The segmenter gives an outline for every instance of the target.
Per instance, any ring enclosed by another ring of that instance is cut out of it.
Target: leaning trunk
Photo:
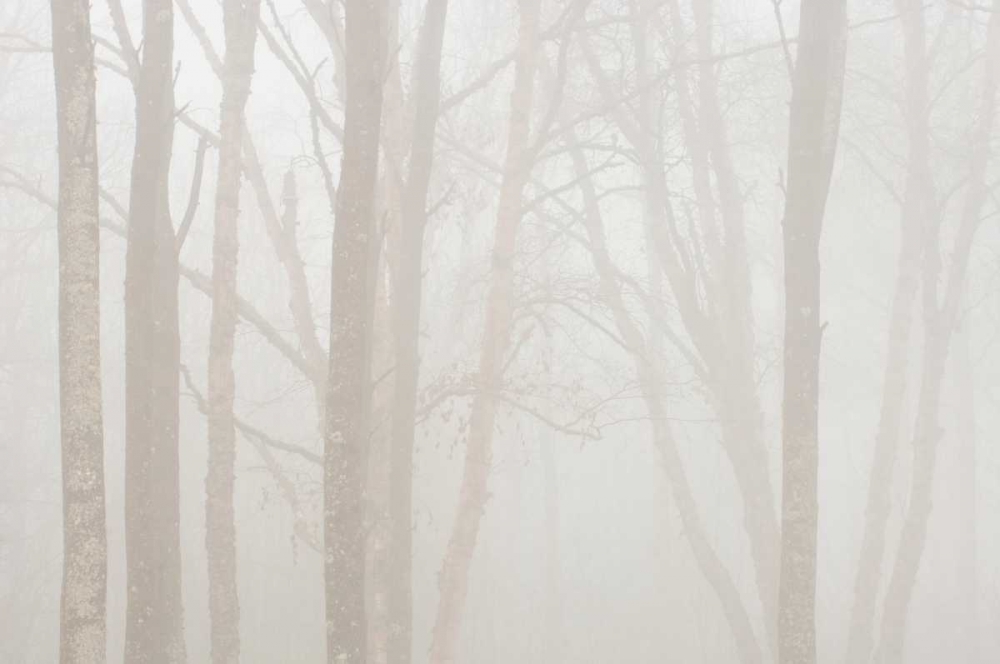
[[[520,25],[514,89],[512,93],[506,157],[501,187],[492,258],[493,274],[488,294],[478,375],[478,391],[473,401],[463,475],[455,518],[439,578],[439,604],[433,630],[430,660],[433,664],[450,664],[455,661],[455,650],[468,588],[468,577],[482,516],[488,499],[488,482],[498,394],[502,386],[502,370],[509,345],[514,301],[514,277],[513,266],[518,231],[522,217],[522,197],[531,167],[531,156],[528,144],[537,64],[540,0],[520,0]]]
[[[58,240],[59,248],[59,352],[64,554],[60,625],[60,661],[64,664],[97,664],[106,661],[106,589],[107,561],[100,342],[98,163],[96,138],[94,52],[89,13],[89,0],[54,0],[52,4],[52,38],[57,100],[59,166]]]

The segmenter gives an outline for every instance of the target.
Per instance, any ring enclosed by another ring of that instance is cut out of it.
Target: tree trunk
[[[523,191],[531,170],[531,157],[528,145],[539,47],[538,42],[541,0],[519,0],[520,20],[515,79],[511,100],[506,159],[503,172],[492,257],[493,274],[487,299],[478,375],[478,391],[473,400],[463,474],[456,515],[439,577],[439,604],[433,630],[430,660],[432,664],[452,664],[455,660],[461,618],[468,590],[468,577],[482,515],[486,507],[498,392],[502,386],[504,361],[509,345],[514,302],[514,279],[513,264],[518,232],[522,220]]]
[[[245,106],[250,93],[260,0],[225,0],[224,11],[226,50],[223,68],[223,92],[220,117],[220,148],[215,207],[215,230],[213,242],[212,311],[208,360],[208,468],[206,480],[206,542],[208,569],[211,657],[214,664],[236,664],[240,659],[239,608],[236,557],[235,519],[233,499],[236,448],[233,407],[235,394],[233,359],[237,313],[237,276],[239,200],[242,168],[241,157]]]
[[[365,499],[367,468],[367,420],[368,366],[370,337],[369,303],[370,241],[376,225],[374,199],[377,179],[384,71],[383,29],[385,9],[383,0],[347,0],[346,5],[347,98],[344,149],[334,231],[331,294],[330,349],[324,461],[324,536],[327,657],[329,662],[363,664],[366,660],[367,624],[365,610]]]
[[[963,660],[971,664],[978,664],[980,660],[979,641],[980,637],[978,603],[980,581],[978,572],[977,439],[975,377],[971,354],[972,339],[971,330],[971,320],[965,320],[955,347],[954,365],[955,397],[957,401],[955,435],[958,460],[957,486],[960,534],[956,543],[960,570],[959,577],[959,596],[964,614],[962,637],[965,645]]]
[[[393,402],[390,490],[391,549],[389,559],[388,609],[390,626],[388,649],[388,664],[407,664],[411,661],[412,633],[412,474],[416,400],[419,378],[419,335],[421,308],[424,231],[427,223],[427,201],[433,164],[433,153],[440,102],[440,67],[448,0],[428,0],[418,46],[416,64],[414,101],[415,113],[407,181],[403,194],[402,219],[392,313],[396,363]]]
[[[181,575],[178,450],[179,388],[178,267],[174,233],[169,212],[169,179],[174,123],[173,74],[173,13],[171,0],[143,0],[144,39],[136,93],[136,143],[132,167],[125,288],[126,405],[126,475],[125,482],[127,597],[125,660],[128,664],[145,662],[174,663],[185,661]]]
[[[921,240],[923,229],[936,206],[930,169],[928,74],[929,63],[926,51],[926,30],[924,8],[918,0],[897,0],[903,32],[906,67],[906,114],[909,149],[909,163],[902,210],[901,235],[895,291],[890,309],[887,354],[880,413],[868,493],[865,524],[856,578],[846,663],[867,662],[874,646],[874,627],[885,545],[885,534],[890,512],[890,492],[906,392],[913,310],[920,281]]]
[[[932,219],[924,240],[923,294],[924,332],[923,373],[913,440],[914,455],[912,483],[898,550],[886,594],[877,659],[886,664],[896,664],[902,661],[907,615],[922,557],[931,510],[937,447],[942,433],[939,422],[940,397],[946,362],[964,291],[970,253],[975,234],[981,222],[981,210],[990,191],[985,178],[990,156],[990,143],[995,122],[1000,54],[1000,0],[994,0],[991,7],[985,61],[985,77],[983,98],[972,140],[969,185],[948,271],[942,269],[940,254],[940,219]],[[939,281],[946,274],[943,302],[939,302]]]
[[[58,241],[59,247],[59,347],[64,551],[60,627],[60,661],[64,664],[98,664],[106,661],[106,608],[107,546],[105,505],[100,330],[98,160],[96,139],[94,49],[89,13],[90,0],[52,0],[52,38],[57,103],[59,163]]]
[[[783,418],[783,488],[778,633],[779,664],[811,664],[816,661],[815,614],[818,508],[817,484],[820,341],[820,237],[838,139],[846,52],[846,0],[804,0],[801,7],[798,54],[793,81],[793,90],[789,124],[787,201],[783,223],[785,279],[785,316]]]

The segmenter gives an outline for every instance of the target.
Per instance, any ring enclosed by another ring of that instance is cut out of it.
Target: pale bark
[[[59,250],[59,367],[63,510],[63,572],[60,614],[60,661],[64,664],[98,664],[106,661],[107,542],[104,485],[104,446],[100,344],[100,298],[99,219],[94,54],[88,0],[52,0],[52,39],[56,86],[59,157],[58,238]]]
[[[898,550],[886,594],[881,626],[881,637],[875,659],[886,664],[902,663],[907,616],[926,541],[927,527],[932,507],[933,484],[938,443],[942,434],[939,422],[941,392],[946,363],[964,292],[972,244],[981,222],[981,211],[990,191],[985,177],[990,158],[990,142],[995,126],[1000,65],[1000,0],[995,0],[991,5],[986,49],[983,97],[972,137],[969,184],[948,270],[943,269],[940,256],[941,221],[933,218],[924,239],[923,289],[924,331],[923,372],[912,445],[914,450],[913,477]],[[938,296],[939,283],[944,280],[943,298]]]
[[[522,219],[523,191],[530,175],[532,161],[529,146],[530,130],[539,47],[540,0],[519,0],[519,39],[514,86],[511,98],[505,163],[503,170],[492,255],[492,276],[486,300],[486,309],[478,371],[478,392],[473,399],[462,480],[456,513],[439,578],[439,603],[433,630],[430,660],[432,664],[450,664],[456,661],[456,651],[461,619],[468,591],[468,577],[483,513],[486,507],[498,394],[502,386],[505,357],[509,346],[514,304],[514,264],[517,238]]]
[[[146,662],[185,662],[181,578],[178,446],[179,400],[178,266],[174,233],[169,210],[169,177],[174,125],[173,81],[173,13],[171,0],[144,0],[142,56],[136,88],[136,143],[132,167],[125,288],[126,401],[126,474],[125,483],[127,594],[125,660],[128,664]]]
[[[226,47],[223,69],[218,174],[216,189],[212,279],[212,311],[208,360],[208,470],[206,480],[206,542],[208,572],[211,657],[215,664],[238,663],[240,656],[240,615],[237,578],[234,497],[236,442],[233,406],[235,395],[233,360],[237,314],[237,273],[239,202],[242,168],[241,159],[244,110],[250,93],[260,0],[226,0],[223,7]]]
[[[902,209],[901,234],[895,290],[890,311],[886,362],[879,419],[866,508],[864,532],[856,577],[846,660],[848,664],[868,661],[874,646],[874,630],[885,545],[885,535],[891,508],[890,493],[908,379],[908,366],[914,307],[920,280],[921,237],[928,219],[935,214],[936,204],[930,168],[930,141],[928,85],[929,61],[927,54],[924,6],[917,0],[897,0],[896,5],[900,12],[906,65],[905,108],[909,149],[909,162]]]
[[[370,286],[371,238],[376,229],[375,205],[384,76],[384,36],[385,4],[383,0],[347,0],[346,13],[347,98],[344,148],[333,241],[329,374],[327,385],[326,430],[324,461],[324,531],[327,661],[361,664],[366,661],[367,638],[365,571],[366,564],[365,506],[367,463],[370,320]]]
[[[424,233],[427,222],[427,203],[433,165],[435,136],[441,96],[440,81],[441,54],[449,0],[428,0],[419,40],[415,65],[413,101],[414,115],[408,173],[401,204],[402,215],[392,303],[393,333],[396,357],[391,440],[390,502],[391,538],[389,561],[388,607],[390,624],[388,658],[389,664],[409,664],[412,654],[412,473],[416,402],[419,379],[419,338],[421,307]]]
[[[781,664],[811,664],[816,661],[815,610],[818,518],[818,450],[819,382],[821,331],[820,322],[820,237],[839,134],[846,52],[846,0],[804,0],[801,7],[798,52],[794,75],[789,124],[787,196],[783,224],[785,280],[785,311],[783,417],[783,483],[778,631],[778,659]]]

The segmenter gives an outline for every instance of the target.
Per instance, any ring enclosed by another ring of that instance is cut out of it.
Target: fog
[[[1000,429],[1000,108],[1000,0],[498,0],[4,0],[0,5],[0,662],[469,664],[618,662],[970,664],[1000,661]]]

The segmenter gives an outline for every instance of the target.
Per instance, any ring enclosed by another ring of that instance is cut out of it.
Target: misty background
[[[440,60],[440,93],[421,247],[405,231],[420,115],[420,44],[431,0],[347,1],[382,10],[382,99],[369,261],[364,506],[366,662],[390,661],[393,533],[391,496],[400,301],[419,289],[419,369],[412,422],[412,624],[406,661],[430,662],[450,539],[466,504],[460,499],[476,399],[497,408],[488,443],[488,491],[470,558],[454,651],[460,662],[777,662],[777,590],[782,498],[782,417],[786,282],[782,232],[789,186],[789,122],[801,3],[790,0],[448,0]],[[894,661],[882,649],[892,615],[902,616],[904,663],[1000,661],[1000,451],[1000,239],[996,124],[982,122],[1000,74],[1000,2],[848,2],[842,108],[822,231],[815,625],[817,662]],[[238,590],[238,662],[326,662],[324,595],[324,447],[335,217],[344,156],[346,69],[344,8],[338,0],[262,0],[242,148],[233,364],[235,570]],[[3,0],[0,20],[0,662],[53,662],[59,660],[63,541],[59,389],[58,141],[50,8],[44,0]],[[213,662],[206,541],[207,395],[211,343],[213,246],[225,53],[224,2],[166,1],[172,7],[174,130],[167,188],[174,228],[191,218],[178,258],[179,385],[178,490],[183,642],[188,662]],[[143,49],[143,2],[94,0],[90,15],[95,42],[100,204],[100,338],[107,549],[107,662],[121,662],[126,642],[126,234],[136,138],[136,97],[123,33]],[[510,274],[510,317],[497,380],[483,378],[483,346],[499,273]],[[522,177],[513,254],[496,251],[504,195],[516,170]],[[892,336],[893,307],[906,269],[915,277],[906,337]],[[886,599],[895,570],[914,556],[918,571],[902,607]],[[921,421],[936,421],[929,485],[917,482]],[[960,298],[953,322],[931,330],[938,300],[944,301],[958,269]],[[919,550],[900,533],[924,498],[931,504]],[[938,405],[928,414],[923,396],[935,357],[944,361]],[[898,397],[898,431],[887,446],[879,431],[892,397]],[[529,127],[520,167],[508,154],[518,118]],[[533,48],[529,107],[511,109]],[[404,255],[421,253],[418,280],[400,278]],[[861,555],[867,528],[885,549],[873,562]],[[525,5],[538,12],[535,40],[525,39]],[[931,335],[947,328],[944,353],[926,354]],[[884,494],[883,525],[871,510],[871,488]],[[900,258],[913,227],[921,230],[909,264]],[[967,217],[976,219],[967,257],[960,252]],[[873,472],[879,449],[888,450],[888,473]],[[857,619],[872,633],[866,648],[852,629]],[[178,661],[151,652],[125,661]],[[857,604],[867,588],[875,602],[867,612]],[[968,212],[977,185],[984,203]]]

